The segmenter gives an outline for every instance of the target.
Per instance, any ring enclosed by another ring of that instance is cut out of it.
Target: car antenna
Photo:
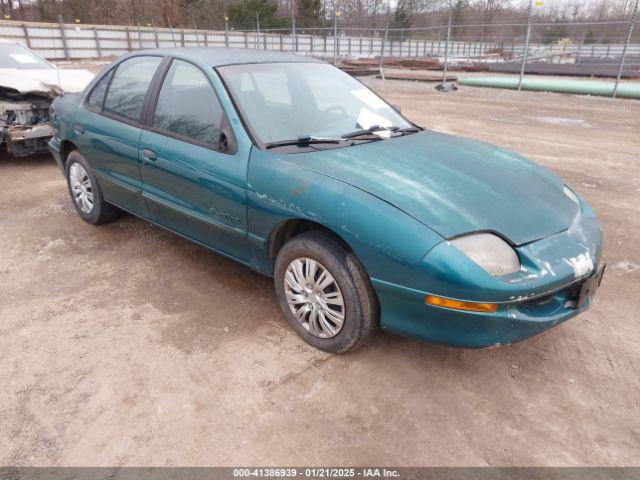
[[[63,19],[61,14],[58,15],[58,20],[63,43],[64,44],[65,52],[66,54],[67,50],[65,40],[63,25]],[[60,71],[59,66],[57,61],[56,60],[55,67],[56,65],[57,76],[60,92],[60,96],[64,95],[64,93],[62,85]],[[68,55],[65,55],[66,58],[68,58]]]
[[[57,76],[60,92],[60,94],[58,95],[63,96],[64,94],[64,93],[61,80],[60,69],[56,61],[56,68]]]

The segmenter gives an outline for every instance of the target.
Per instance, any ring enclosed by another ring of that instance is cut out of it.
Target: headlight
[[[450,243],[467,255],[473,261],[493,276],[499,276],[517,272],[520,268],[520,264],[519,259],[514,249],[498,236],[488,233],[478,233],[462,236],[451,240]]]
[[[566,196],[570,198],[574,203],[580,207],[580,202],[577,196],[568,186],[564,185],[563,190]]]

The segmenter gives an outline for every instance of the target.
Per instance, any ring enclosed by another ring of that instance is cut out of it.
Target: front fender
[[[345,241],[358,257],[375,285],[377,280],[404,285],[411,276],[414,269],[428,251],[443,240],[438,234],[388,203],[351,185],[287,162],[286,156],[263,151],[253,148],[248,173],[248,190],[247,194],[249,238],[254,248],[253,266],[266,274],[272,274],[272,267],[269,260],[269,238],[274,229],[284,221],[295,219],[302,219],[317,223],[329,229]]]

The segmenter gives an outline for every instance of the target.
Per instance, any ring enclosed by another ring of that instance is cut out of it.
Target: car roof
[[[217,67],[227,65],[261,63],[324,63],[320,60],[306,56],[283,52],[256,49],[213,47],[180,47],[176,48],[147,50],[135,52],[134,54],[156,54],[168,55],[185,58],[189,58],[208,65],[212,67]]]

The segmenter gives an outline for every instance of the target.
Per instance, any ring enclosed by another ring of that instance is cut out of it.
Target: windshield
[[[256,136],[265,144],[308,136],[322,138],[339,138],[343,135],[374,126],[408,128],[412,126],[400,114],[373,92],[352,77],[331,65],[319,63],[272,63],[268,64],[246,64],[221,67],[220,72]]]
[[[23,70],[42,69],[53,69],[53,66],[29,50],[17,44],[9,43],[0,43],[0,68],[7,69],[19,69]]]

